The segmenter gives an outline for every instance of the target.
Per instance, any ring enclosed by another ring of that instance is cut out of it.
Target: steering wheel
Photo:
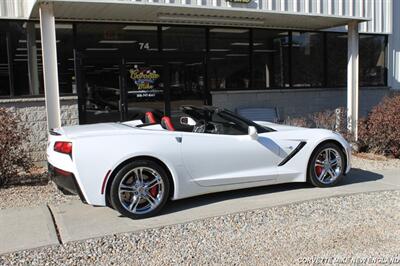
[[[219,130],[216,124],[212,122],[211,123],[207,123],[205,129],[205,133],[218,134],[219,134]]]
[[[206,128],[207,123],[206,122],[204,119],[200,119],[202,120],[198,120],[196,124],[193,128],[193,131],[191,132],[198,133],[204,133]]]

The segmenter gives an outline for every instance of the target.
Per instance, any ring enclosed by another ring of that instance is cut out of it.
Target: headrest
[[[162,116],[161,122],[161,126],[166,129],[170,131],[175,131],[175,129],[172,123],[170,118],[166,116],[164,116],[163,118]]]
[[[146,112],[145,115],[145,123],[155,124],[157,123],[154,115],[152,112]]]

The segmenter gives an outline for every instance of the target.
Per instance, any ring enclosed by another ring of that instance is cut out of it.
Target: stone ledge
[[[6,98],[0,99],[0,104],[13,103],[19,103],[38,102],[43,102],[45,101],[45,97],[23,97],[19,98]],[[65,101],[78,100],[78,96],[76,95],[73,95],[69,96],[62,96],[60,97],[60,101]]]
[[[219,90],[211,91],[209,92],[213,95],[218,95],[223,94],[221,95],[232,94],[247,94],[251,93],[253,94],[274,93],[283,93],[304,92],[347,92],[346,88],[288,88],[286,89],[271,89],[249,90]],[[383,86],[381,87],[362,87],[361,86],[360,91],[369,90],[383,90],[396,91],[388,87]]]

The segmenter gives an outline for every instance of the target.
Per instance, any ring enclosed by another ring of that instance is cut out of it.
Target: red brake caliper
[[[321,172],[322,174],[323,167],[317,165],[316,167],[315,165],[315,170],[317,175],[320,176]]]
[[[157,196],[158,190],[158,185],[155,186],[151,188],[150,189],[149,191],[152,196],[155,197]]]

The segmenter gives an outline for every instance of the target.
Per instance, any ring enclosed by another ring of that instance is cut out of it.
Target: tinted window
[[[209,52],[209,82],[211,90],[240,90],[249,89],[250,84],[249,75],[249,30],[245,29],[217,28],[210,28],[210,38],[209,43],[210,47]]]
[[[284,31],[264,30],[253,30],[253,87],[256,89],[263,89],[273,87],[289,87],[288,69],[289,67],[288,56],[289,42],[288,32]]]
[[[206,44],[206,33],[205,28],[187,27],[171,26],[166,27],[162,27],[162,37],[163,51],[170,52],[205,52]]]
[[[360,35],[359,50],[359,60],[360,82],[360,86],[381,86],[385,85],[386,81],[386,66],[385,57],[386,43],[385,36],[375,35]]]
[[[345,33],[327,33],[327,56],[326,60],[327,68],[327,87],[345,87],[347,84],[347,34]]]
[[[314,32],[292,32],[292,60],[291,64],[292,70],[292,87],[321,87],[323,84],[323,45],[323,34]]]

